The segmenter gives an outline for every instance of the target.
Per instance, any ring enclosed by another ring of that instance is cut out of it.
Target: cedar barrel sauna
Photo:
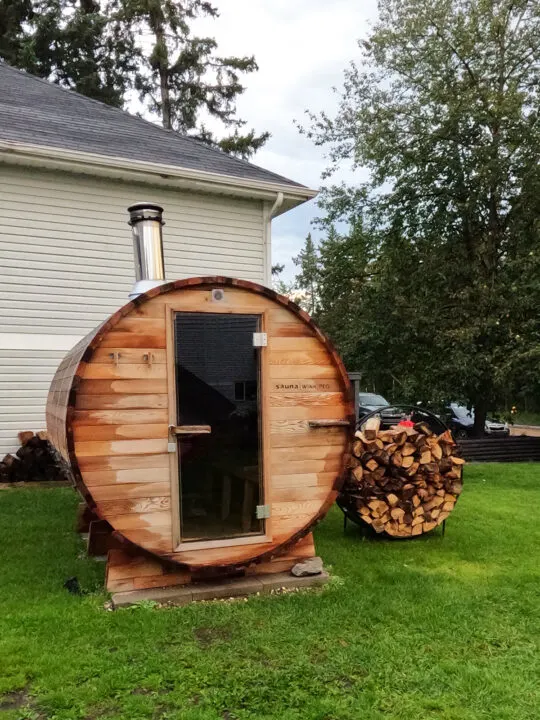
[[[256,283],[222,277],[204,277],[165,282],[162,249],[162,207],[140,202],[129,208],[133,237],[137,281],[127,303],[73,348],[61,363],[51,385],[47,406],[47,425],[52,442],[70,466],[78,488],[92,515],[90,529],[108,530],[107,589],[119,592],[188,584],[213,578],[253,577],[268,581],[273,573],[289,573],[293,565],[315,555],[311,530],[333,503],[341,485],[354,418],[351,389],[344,366],[333,347],[309,316],[288,299]]]

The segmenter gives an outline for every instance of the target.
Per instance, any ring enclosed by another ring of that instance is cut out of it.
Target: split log
[[[354,456],[358,458],[360,458],[364,451],[364,444],[359,440],[357,440],[353,445],[352,451]]]
[[[368,440],[372,440],[376,439],[380,428],[381,421],[379,417],[372,417],[365,422],[364,428],[364,432],[365,436]]]
[[[413,427],[395,426],[387,430],[380,430],[380,423],[366,421],[362,432],[357,432],[349,474],[340,497],[342,505],[374,528],[377,533],[384,533],[393,537],[412,537],[431,531],[445,520],[453,509],[462,490],[462,475],[464,460],[457,455],[457,448],[449,431],[435,435],[425,423],[418,423]]]
[[[22,431],[18,433],[18,439],[21,446],[25,446],[30,439],[34,438],[34,433],[31,431]]]

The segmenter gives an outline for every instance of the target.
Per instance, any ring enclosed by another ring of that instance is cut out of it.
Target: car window
[[[359,393],[359,404],[363,405],[384,406],[390,404],[381,396],[376,394],[370,393]]]
[[[472,410],[471,411],[466,407],[461,405],[455,404],[451,404],[451,408],[455,416],[460,419],[474,419],[474,414]]]

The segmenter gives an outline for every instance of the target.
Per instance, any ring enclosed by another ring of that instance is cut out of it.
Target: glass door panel
[[[264,533],[264,521],[257,519],[257,507],[262,501],[262,471],[260,427],[260,350],[253,346],[253,333],[260,331],[260,315],[176,312],[174,317],[177,402],[177,425],[184,428],[187,434],[179,436],[180,520],[182,541],[215,540]]]

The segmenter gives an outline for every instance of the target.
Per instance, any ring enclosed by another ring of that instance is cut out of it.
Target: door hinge
[[[167,452],[170,453],[176,453],[177,451],[177,443],[175,442],[168,442],[167,448]]]
[[[256,518],[259,519],[266,519],[270,517],[270,505],[257,505],[256,508]]]
[[[256,347],[266,347],[267,345],[267,333],[263,332],[255,332],[257,333],[253,333],[253,346]]]

